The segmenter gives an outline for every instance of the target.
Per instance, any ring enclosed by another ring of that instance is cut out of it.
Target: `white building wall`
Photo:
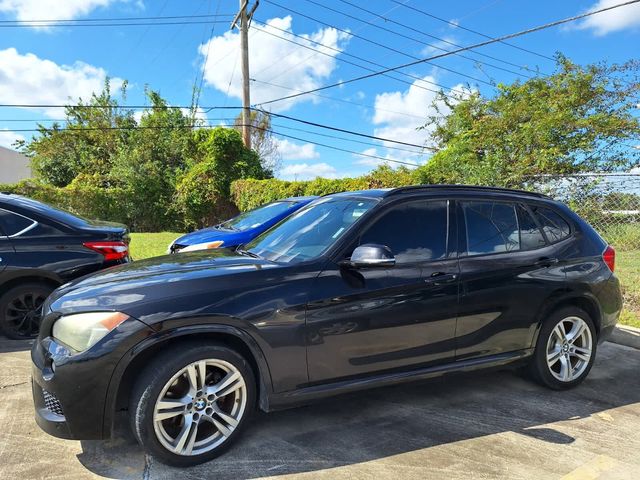
[[[14,183],[24,179],[31,178],[32,174],[30,164],[30,159],[24,155],[11,149],[0,146],[0,184]]]

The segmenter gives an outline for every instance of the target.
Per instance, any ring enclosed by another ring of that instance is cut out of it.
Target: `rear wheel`
[[[25,339],[34,338],[38,335],[41,319],[41,307],[45,300],[53,290],[51,286],[41,283],[26,283],[12,288],[0,297],[0,331],[11,339]]]
[[[542,326],[531,366],[535,378],[544,385],[554,389],[566,389],[576,386],[586,378],[592,366],[595,359],[597,344],[596,331],[592,320],[586,312],[576,307],[565,307],[554,313]]]
[[[131,397],[130,412],[133,432],[145,450],[166,464],[185,467],[209,461],[224,452],[237,436],[255,405],[256,390],[253,372],[244,358],[224,345],[185,344],[183,351],[180,345],[170,353],[157,358],[140,377]]]

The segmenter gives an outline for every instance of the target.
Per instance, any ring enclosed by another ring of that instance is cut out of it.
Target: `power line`
[[[35,22],[40,23],[74,22],[81,23],[86,23],[106,21],[110,22],[119,21],[161,20],[195,19],[202,19],[220,17],[233,17],[234,13],[222,14],[216,13],[215,15],[211,14],[199,15],[157,16],[135,17],[122,17],[100,18],[68,19],[43,19],[21,20],[0,20],[0,24],[11,24],[16,23],[18,24]]]
[[[298,93],[261,103],[260,105],[265,105],[301,96],[310,93],[312,93],[370,78],[390,72],[417,65],[428,61],[453,55],[462,51],[466,51],[509,39],[518,37],[563,24],[571,22],[600,13],[625,6],[638,3],[640,0],[631,0],[623,3],[559,20],[551,22],[524,30],[474,44],[458,49],[400,65],[373,73],[326,85],[309,90],[305,92]]]
[[[282,32],[288,34],[319,46],[336,52],[343,55],[363,61],[380,68],[387,68],[386,66],[359,56],[346,52],[336,48],[311,39],[260,21],[256,20],[254,21],[268,28],[273,28]],[[255,27],[253,29],[305,48],[312,50],[317,53],[330,57],[342,62],[370,71],[374,71],[373,69],[348,61],[343,58],[331,55],[319,50],[294,41],[282,36],[274,34],[266,30]],[[458,93],[464,93],[455,90],[454,88],[445,86],[432,81],[427,80],[415,75],[399,72],[401,74],[409,78],[433,85],[443,89],[449,90]],[[413,85],[413,82],[408,82],[393,76],[384,75],[395,80],[400,81],[406,84]],[[415,85],[418,87],[437,93],[438,91]],[[279,76],[286,72],[279,72]]]
[[[351,37],[356,38],[373,45],[415,60],[419,60],[420,58],[407,53],[406,51],[399,50],[383,43],[368,38],[359,34],[351,32],[336,26],[322,21],[298,11],[295,11],[287,7],[271,2],[275,5],[289,12],[318,23],[327,27],[332,28]],[[491,83],[453,69],[443,67],[435,63],[425,62],[444,70],[451,72],[479,83],[485,84],[495,88],[495,85]]]
[[[383,157],[377,155],[364,153],[338,147],[278,132],[272,129],[251,125],[252,128],[264,131],[268,131],[277,136],[291,139],[306,143],[308,143],[334,150],[374,159],[380,160],[386,162],[396,163],[416,167],[416,163],[409,162]],[[75,128],[66,128],[65,131],[70,131],[105,130],[157,130],[207,128],[217,128],[217,126],[202,126],[186,125],[184,126],[173,126],[169,127],[163,126],[146,126],[124,127],[97,127]],[[41,131],[37,129],[16,129],[14,130],[3,130],[6,132],[18,133],[35,132]],[[237,126],[244,126],[242,125],[234,125]]]
[[[425,32],[389,18],[383,17],[377,13],[367,9],[361,6],[357,6],[347,0],[338,0],[341,2],[353,6],[355,6],[361,10],[377,17],[384,19],[385,21],[399,26],[414,33],[439,41],[457,48],[461,48],[462,46],[446,39]],[[487,54],[479,52],[473,52],[477,55],[493,60],[538,74],[538,72],[527,67]],[[390,29],[385,29],[403,37],[436,49],[443,51],[447,51],[447,50],[436,45],[423,42],[409,36],[400,34],[400,33]],[[319,5],[321,5],[314,0],[305,0],[305,1]],[[460,56],[462,58],[470,59],[470,57]],[[490,64],[486,63],[486,65],[498,68]],[[514,72],[510,72],[520,75],[522,73]],[[472,58],[470,60],[479,61]]]
[[[251,110],[258,111],[275,117],[287,119],[292,121],[333,131],[345,133],[356,136],[407,146],[423,149],[430,149],[432,148],[410,143],[367,134],[360,132],[350,130],[310,121],[287,115],[275,113],[252,107]],[[138,105],[128,106],[114,107],[99,105],[89,105],[81,107],[94,108],[110,108],[133,109],[154,109],[175,108],[184,109],[189,107],[181,106],[163,106],[159,107],[149,106],[136,106]],[[68,106],[62,105],[44,105],[22,104],[0,104],[0,107],[33,108],[65,108]],[[207,107],[203,106],[204,113],[217,109],[239,109],[243,107],[225,107],[215,106]]]
[[[202,21],[196,20],[190,21],[173,21],[151,22],[126,22],[104,23],[39,23],[23,22],[11,24],[4,24],[0,23],[0,28],[15,28],[52,27],[105,27],[128,26],[153,26],[176,25],[194,25],[203,24],[222,23],[226,24],[229,20],[204,20]]]
[[[313,0],[304,0],[308,2],[357,21],[374,27],[378,29],[395,35],[410,41],[412,41],[428,47],[446,52],[447,50],[436,45],[427,43],[416,38],[376,24],[358,17],[322,4]],[[520,72],[516,72],[475,58],[459,55],[460,57],[473,62],[478,63],[513,74],[523,76],[528,76]],[[293,10],[276,3],[272,0],[264,0],[275,5],[295,13]],[[506,64],[514,65],[519,68],[527,68],[497,59]],[[447,41],[438,37],[434,37],[441,41],[447,42]],[[389,22],[391,20],[381,17]],[[416,30],[417,32],[422,34],[423,32]],[[361,7],[360,10],[367,11]]]
[[[332,97],[327,95],[312,93],[310,95],[337,102],[349,104],[369,109],[382,111],[408,117],[419,119],[424,121],[425,117],[397,111],[383,108],[374,105],[362,103],[340,98]],[[291,91],[300,92],[304,92],[301,90],[286,86],[265,81],[254,79],[252,77],[251,81]]]
[[[437,16],[419,8],[409,5],[406,0],[404,3],[397,0],[389,0],[403,7],[419,13],[449,25],[449,26],[470,32],[488,39],[492,39],[495,37],[492,37],[476,30],[463,26],[456,22],[453,22]],[[508,42],[499,42],[508,46],[540,57],[548,60],[555,61],[555,58],[537,52]]]
[[[206,73],[206,69],[210,51],[212,40],[215,29],[215,23],[212,23],[211,30],[202,68],[201,77],[197,89],[194,93],[194,99],[192,108],[194,116],[197,110],[204,79]],[[218,0],[216,10],[216,15],[218,15],[219,7],[220,9],[221,0]],[[194,86],[198,81],[198,75],[196,75]]]

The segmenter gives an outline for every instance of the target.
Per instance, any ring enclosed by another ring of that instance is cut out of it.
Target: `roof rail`
[[[439,189],[440,190],[466,190],[492,192],[505,193],[515,193],[528,195],[541,198],[551,199],[552,197],[541,193],[517,189],[512,189],[499,187],[451,184],[425,184],[421,185],[415,185],[396,188],[390,191],[386,196],[390,196],[411,191]]]

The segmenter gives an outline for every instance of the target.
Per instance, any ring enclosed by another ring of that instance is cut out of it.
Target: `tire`
[[[0,332],[11,339],[27,339],[34,338],[38,335],[41,318],[41,305],[54,289],[52,286],[43,283],[31,282],[16,286],[10,289],[0,297]]]
[[[256,387],[254,374],[248,362],[235,351],[221,344],[187,343],[175,347],[155,358],[139,377],[131,394],[129,410],[131,426],[134,435],[145,451],[167,465],[181,467],[188,467],[209,461],[225,452],[239,435],[255,407],[256,399]],[[218,388],[217,395],[206,395],[207,388],[212,393]],[[154,415],[165,417],[154,421]],[[205,375],[200,373],[203,364]],[[165,403],[159,403],[162,397]]]
[[[542,325],[530,367],[533,376],[541,384],[555,390],[562,390],[572,388],[581,383],[587,376],[593,365],[596,356],[597,344],[597,335],[593,321],[585,311],[576,307],[564,307],[554,312]],[[576,337],[577,332],[581,333]]]

